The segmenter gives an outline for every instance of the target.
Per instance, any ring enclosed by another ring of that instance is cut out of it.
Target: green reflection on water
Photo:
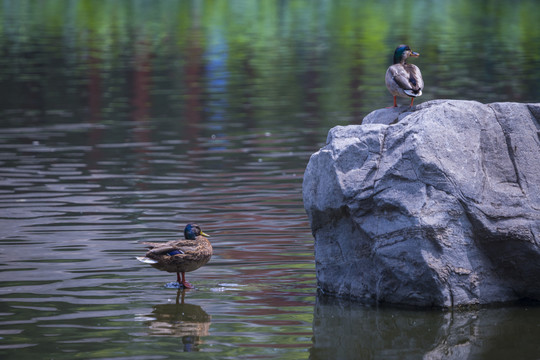
[[[99,106],[99,116],[104,121],[112,115],[125,114],[135,105],[134,115],[142,119],[147,113],[144,103],[150,102],[153,115],[171,116],[171,110],[194,122],[203,114],[217,121],[224,117],[256,124],[279,116],[290,118],[291,114],[303,114],[324,122],[360,121],[363,114],[389,103],[390,96],[384,86],[384,74],[396,44],[406,42],[423,55],[415,61],[423,71],[426,87],[422,101],[437,98],[469,98],[484,102],[499,101],[537,101],[540,94],[537,84],[540,79],[539,54],[535,46],[540,40],[540,27],[537,20],[539,5],[534,1],[507,2],[435,1],[402,2],[398,1],[152,1],[10,1],[0,11],[1,24],[0,45],[4,52],[1,62],[0,80],[12,82],[13,87],[0,93],[8,109],[17,109],[47,105],[50,110],[77,111],[77,105],[86,105],[93,111]],[[133,99],[130,92],[150,87],[149,91]],[[125,73],[126,69],[135,70],[135,74]]]

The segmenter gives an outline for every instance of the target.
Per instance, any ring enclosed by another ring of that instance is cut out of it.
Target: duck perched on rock
[[[412,107],[414,98],[422,95],[422,91],[424,86],[424,82],[419,68],[413,64],[406,63],[407,57],[419,57],[418,53],[412,51],[408,45],[399,45],[394,52],[393,63],[387,70],[385,78],[386,86],[394,98],[394,103],[393,107],[397,107],[396,96],[405,97],[411,97],[411,102],[410,106]]]
[[[162,243],[144,242],[143,244],[148,246],[149,250],[144,257],[136,257],[140,261],[151,265],[156,269],[169,272],[177,272],[177,282],[186,288],[194,288],[185,278],[185,272],[190,272],[195,270],[206,264],[210,260],[213,251],[211,243],[207,238],[209,235],[205,234],[197,224],[189,223],[184,230],[184,240],[179,240]]]

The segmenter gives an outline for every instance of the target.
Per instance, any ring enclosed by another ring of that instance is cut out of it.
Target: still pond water
[[[317,295],[312,237],[301,197],[302,176],[310,155],[323,145],[331,126],[358,123],[371,110],[391,105],[392,99],[384,86],[384,74],[395,45],[405,42],[422,54],[416,61],[425,75],[425,94],[418,102],[439,98],[468,98],[483,102],[504,101],[538,102],[540,77],[540,5],[533,1],[506,2],[374,1],[2,1],[0,12],[0,359],[155,359],[178,358],[215,359],[262,358],[291,359],[540,359],[540,308],[532,306],[494,308],[452,312],[374,308]],[[197,221],[211,237],[215,255],[205,267],[187,275],[197,289],[183,291],[166,285],[176,278],[134,260],[145,251],[139,242],[175,240],[188,221]]]

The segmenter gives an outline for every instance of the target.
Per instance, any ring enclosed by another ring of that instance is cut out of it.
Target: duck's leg
[[[385,107],[388,108],[392,108],[397,107],[397,97],[395,96],[393,96],[393,102],[394,100],[393,106],[389,107]]]
[[[184,287],[189,289],[194,288],[192,284],[191,284],[185,280],[185,272],[180,273],[182,274],[182,279],[181,283],[180,281],[178,282],[184,286]]]
[[[413,105],[414,97],[411,97],[411,102],[410,107],[414,106]]]

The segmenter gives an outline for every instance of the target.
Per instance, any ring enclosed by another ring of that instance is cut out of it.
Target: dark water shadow
[[[176,299],[176,303],[166,304],[162,304],[154,306],[152,312],[148,317],[153,319],[145,323],[149,328],[150,335],[155,336],[171,336],[181,338],[182,346],[184,352],[189,352],[200,351],[199,346],[202,342],[202,338],[208,335],[211,322],[211,316],[198,305],[184,303],[184,297],[187,290],[179,288]]]
[[[313,324],[313,345],[310,351],[310,359],[463,359],[537,359],[540,355],[540,327],[537,321],[540,307],[536,306],[518,306],[457,311],[425,310],[408,310],[392,308],[379,308],[367,306],[346,300],[333,298],[319,294],[316,301]]]

